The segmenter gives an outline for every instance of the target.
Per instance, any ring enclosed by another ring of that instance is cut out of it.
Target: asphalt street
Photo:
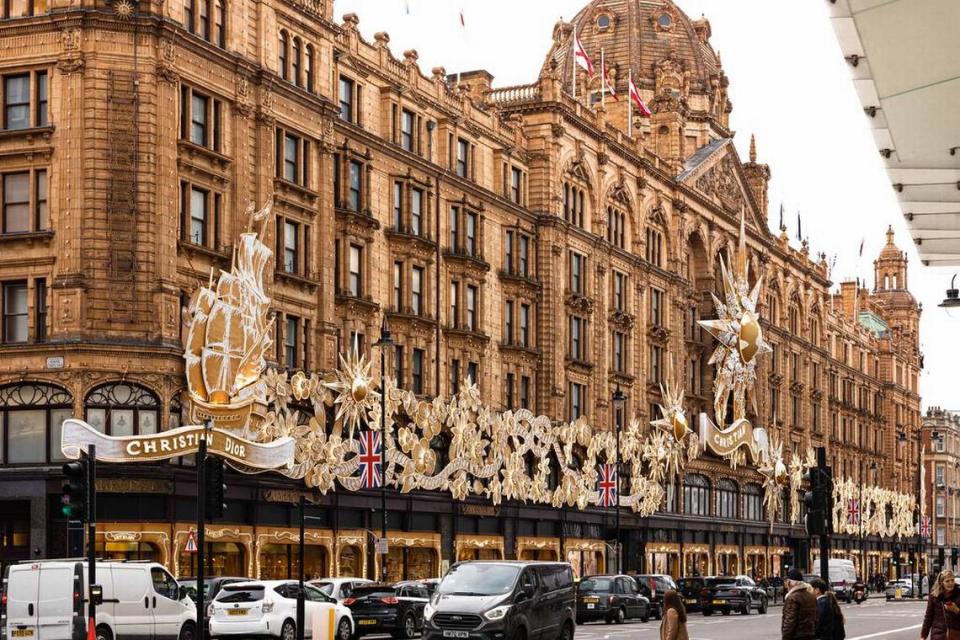
[[[925,604],[923,601],[889,602],[879,599],[873,599],[860,605],[841,605],[846,619],[846,640],[916,640],[919,636]],[[700,612],[689,613],[688,630],[691,640],[776,640],[780,638],[781,610],[779,606],[770,608],[767,614],[762,615],[753,610],[749,616],[736,615],[704,617]],[[578,626],[575,640],[641,640],[659,638],[659,621],[651,619],[648,623],[630,621],[622,625],[598,623],[589,623]]]

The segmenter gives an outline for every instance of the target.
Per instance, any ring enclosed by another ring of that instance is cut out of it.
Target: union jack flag
[[[920,536],[924,538],[929,538],[931,534],[931,520],[929,516],[924,516],[921,523],[920,530]]]
[[[848,524],[853,525],[859,524],[860,520],[860,507],[859,500],[855,499],[849,499],[848,501],[847,520]]]
[[[360,445],[359,464],[361,475],[361,487],[366,488],[377,488],[381,486],[382,480],[381,451],[381,433],[368,430],[360,433]]]
[[[617,502],[617,473],[615,464],[601,464],[599,467],[599,474],[598,487],[600,494],[600,506],[607,507],[614,506]]]

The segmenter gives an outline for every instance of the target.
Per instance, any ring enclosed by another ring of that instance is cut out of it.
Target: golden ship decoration
[[[263,276],[274,254],[260,237],[271,216],[271,204],[259,210],[248,206],[248,229],[240,238],[231,268],[198,289],[185,313],[185,354],[189,418],[198,423],[210,419],[217,427],[264,444],[288,437],[295,441],[293,466],[278,471],[324,494],[340,488],[359,491],[359,430],[380,430],[380,395],[386,393],[386,484],[404,493],[425,490],[448,492],[456,500],[479,495],[497,506],[505,500],[584,509],[599,504],[598,464],[616,462],[616,439],[613,431],[594,429],[585,416],[573,422],[556,422],[526,410],[498,412],[483,404],[478,386],[468,379],[454,396],[423,401],[388,377],[378,387],[370,364],[353,343],[336,370],[325,374],[281,371],[266,365],[272,319]],[[684,466],[699,455],[702,439],[690,429],[683,406],[684,394],[675,383],[663,388],[662,417],[645,426],[634,417],[620,433],[620,452],[625,472],[620,505],[647,517],[663,507],[665,477],[683,473]],[[742,223],[736,281],[726,271],[727,305],[718,304],[722,319],[705,323],[722,342],[712,361],[721,363],[716,407],[733,391],[735,422],[745,420],[744,398],[755,377],[755,355],[766,351],[754,309],[759,284],[747,295]],[[871,501],[873,530],[905,534],[912,497],[873,487],[864,491]],[[794,460],[790,462],[789,483],[794,494],[801,490]],[[783,483],[785,463],[774,460],[776,483]],[[890,521],[884,520],[888,505],[897,505]],[[748,444],[761,462],[757,439]]]

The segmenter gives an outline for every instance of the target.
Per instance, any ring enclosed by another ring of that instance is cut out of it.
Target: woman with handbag
[[[920,636],[922,640],[926,640],[929,635],[929,640],[960,640],[960,590],[957,586],[955,574],[949,570],[944,570],[939,574],[928,598],[926,610]]]

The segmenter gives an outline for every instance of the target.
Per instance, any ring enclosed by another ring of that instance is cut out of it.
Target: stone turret
[[[743,165],[743,169],[748,186],[760,209],[764,222],[768,221],[768,187],[771,176],[770,168],[767,164],[757,163],[756,141],[754,135],[751,135],[749,158],[749,162]]]

